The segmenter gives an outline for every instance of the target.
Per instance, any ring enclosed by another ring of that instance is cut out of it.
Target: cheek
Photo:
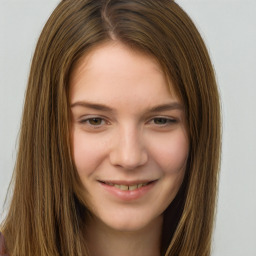
[[[173,174],[178,173],[185,169],[186,164],[189,152],[189,145],[187,137],[183,131],[182,130],[168,136],[157,139],[159,140],[153,144],[156,144],[152,150],[155,159],[158,164],[164,172],[168,174],[168,173]]]
[[[105,149],[104,144],[102,140],[98,140],[96,137],[92,136],[86,136],[86,134],[78,129],[74,129],[72,135],[72,153],[74,162],[78,173],[81,179],[85,176],[90,176],[101,162],[105,155]]]

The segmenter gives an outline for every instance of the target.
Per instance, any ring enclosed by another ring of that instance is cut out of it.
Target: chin
[[[145,216],[139,216],[129,215],[126,217],[123,215],[119,216],[114,216],[111,218],[101,219],[101,223],[102,221],[107,227],[112,229],[113,230],[121,232],[137,232],[148,228],[152,229],[152,225],[158,224],[162,219],[162,215],[161,215],[156,218],[148,218]]]

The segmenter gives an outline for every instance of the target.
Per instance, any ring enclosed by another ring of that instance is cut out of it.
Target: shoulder
[[[0,256],[8,256],[5,251],[5,244],[4,237],[0,231]]]

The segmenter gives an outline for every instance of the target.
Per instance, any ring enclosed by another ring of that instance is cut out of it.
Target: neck
[[[140,230],[132,231],[124,231],[114,230],[107,226],[97,219],[93,219],[90,224],[87,228],[87,235],[86,237],[88,248],[90,252],[90,256],[145,256],[143,255],[152,256],[160,256],[161,239],[162,225],[163,219],[161,215],[149,225],[145,227]]]

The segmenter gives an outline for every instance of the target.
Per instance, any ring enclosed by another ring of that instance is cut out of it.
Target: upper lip
[[[99,182],[106,183],[114,184],[119,185],[126,185],[128,186],[137,184],[141,184],[150,183],[158,180],[156,179],[144,179],[142,180],[133,180],[129,181],[125,180],[98,180]]]

